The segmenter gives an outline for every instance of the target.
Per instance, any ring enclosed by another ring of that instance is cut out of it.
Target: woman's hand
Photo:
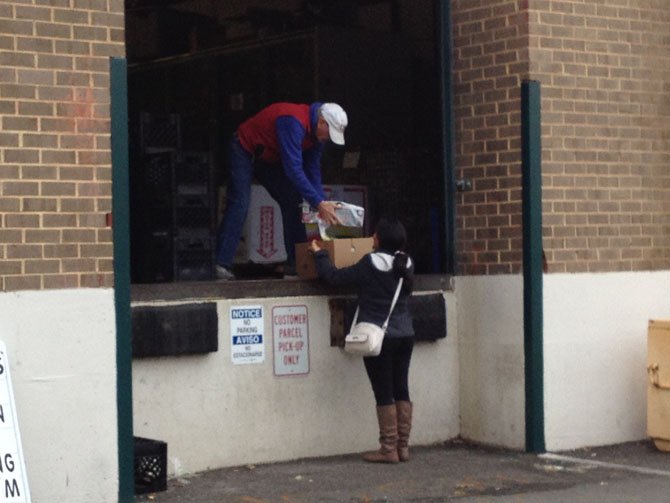
[[[310,249],[312,253],[315,253],[321,250],[316,240],[312,240],[310,244]]]

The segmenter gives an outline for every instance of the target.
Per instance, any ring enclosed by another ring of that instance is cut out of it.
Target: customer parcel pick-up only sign
[[[272,315],[274,362],[274,372],[276,376],[301,375],[309,373],[309,348],[307,307],[303,305],[296,305],[292,306],[278,306],[273,308]]]
[[[0,502],[27,503],[31,501],[25,467],[18,421],[16,411],[6,346],[4,342],[0,340]]]
[[[262,363],[265,358],[264,341],[263,337],[264,325],[263,307],[260,305],[252,306],[235,306],[230,308],[231,357],[233,364],[245,364]]]

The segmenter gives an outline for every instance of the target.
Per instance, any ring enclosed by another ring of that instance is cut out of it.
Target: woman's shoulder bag
[[[344,348],[346,352],[362,356],[375,356],[379,355],[390,317],[399,296],[403,281],[400,277],[391,305],[388,316],[381,327],[373,323],[367,322],[357,322],[359,307],[357,307],[352,323],[349,334],[345,337],[345,344]]]

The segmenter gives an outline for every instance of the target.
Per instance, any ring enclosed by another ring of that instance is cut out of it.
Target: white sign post
[[[230,308],[231,357],[233,364],[243,364],[262,363],[265,358],[263,335],[264,320],[263,313],[263,308],[260,304],[253,306],[235,306]]]
[[[272,318],[274,349],[274,372],[276,376],[309,374],[309,348],[307,307],[303,304],[293,306],[277,306],[272,309]]]
[[[25,467],[18,421],[16,411],[6,346],[4,342],[0,340],[0,502],[27,503],[31,501]]]

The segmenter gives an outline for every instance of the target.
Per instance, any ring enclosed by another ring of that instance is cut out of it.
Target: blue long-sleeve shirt
[[[310,105],[286,103],[277,103],[269,106],[240,125],[238,132],[241,145],[249,152],[255,154],[260,160],[270,163],[280,163],[285,173],[305,200],[314,207],[326,199],[322,186],[320,161],[324,145],[316,137],[318,113],[322,103],[316,102]]]

